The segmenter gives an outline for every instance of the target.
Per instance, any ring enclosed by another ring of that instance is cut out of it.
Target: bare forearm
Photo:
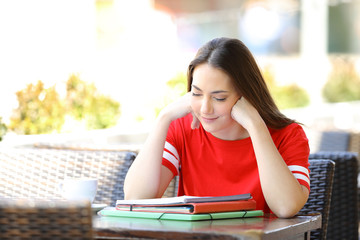
[[[153,198],[157,196],[159,191],[161,176],[162,157],[167,131],[171,121],[168,120],[164,117],[160,116],[157,120],[144,145],[128,172],[124,184],[125,199]]]
[[[252,140],[257,161],[262,189],[265,199],[271,210],[280,217],[290,217],[296,214],[306,202],[308,195],[306,192],[293,175],[282,158],[276,147],[264,122],[258,122],[251,131],[250,135]]]

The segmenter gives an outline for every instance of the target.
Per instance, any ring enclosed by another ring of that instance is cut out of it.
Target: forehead
[[[218,68],[216,68],[206,63],[205,63],[198,65],[194,70],[193,75],[193,79],[192,84],[204,90],[208,89],[215,90],[234,90],[234,88],[233,83],[231,78],[227,73],[222,70]]]

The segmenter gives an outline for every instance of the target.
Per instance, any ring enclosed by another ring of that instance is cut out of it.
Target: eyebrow
[[[227,93],[229,91],[221,90],[217,90],[215,91],[210,92],[213,94],[223,93]],[[193,84],[191,86],[198,90],[198,91],[202,91],[200,88]]]

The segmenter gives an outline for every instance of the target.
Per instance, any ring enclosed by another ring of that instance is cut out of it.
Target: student
[[[188,68],[188,93],[161,111],[143,147],[128,172],[125,180],[124,189],[126,199],[154,198],[161,197],[174,176],[179,175],[179,188],[178,195],[207,196],[218,196],[251,193],[257,204],[257,209],[275,213],[279,217],[292,217],[302,208],[308,199],[310,184],[308,166],[309,147],[307,137],[299,124],[280,113],[271,96],[257,64],[250,51],[239,39],[217,38],[207,43],[200,49]]]

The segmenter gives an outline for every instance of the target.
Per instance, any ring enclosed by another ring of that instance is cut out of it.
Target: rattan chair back
[[[175,176],[171,181],[168,186],[163,195],[163,197],[176,197],[178,192],[179,176]]]
[[[0,200],[0,238],[5,240],[8,239],[25,239],[35,239],[40,240],[44,239],[83,240],[88,240],[93,239],[92,222],[92,212],[90,206],[90,202],[81,202],[47,201],[37,201],[24,199],[18,200]]]
[[[309,160],[310,165],[309,167],[310,173],[311,189],[308,200],[304,207],[302,208],[298,214],[305,214],[305,215],[321,213],[322,217],[322,227],[323,228],[311,231],[310,239],[326,239],[326,234],[328,226],[329,211],[330,209],[331,197],[333,182],[335,164],[333,161],[325,159],[317,159],[313,160]]]
[[[335,162],[334,182],[331,197],[331,201],[326,239],[336,240],[343,239],[358,239],[358,209],[357,205],[358,201],[357,187],[358,165],[357,154],[350,152],[319,152],[310,154],[310,159],[329,159]]]
[[[63,150],[51,149],[6,149],[0,148],[0,198],[21,198],[44,199],[61,199],[59,192],[59,184],[64,178],[71,177],[89,177],[98,179],[98,188],[94,203],[103,203],[114,207],[116,200],[124,198],[123,187],[123,183],[127,172],[135,157],[135,153],[126,151],[102,151],[98,150],[90,151]]]

